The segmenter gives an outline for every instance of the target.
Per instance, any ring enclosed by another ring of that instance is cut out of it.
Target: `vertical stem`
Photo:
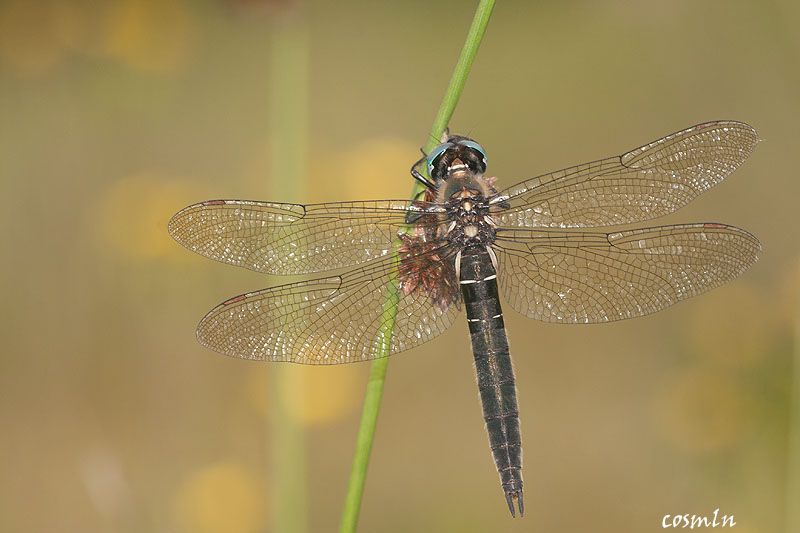
[[[426,153],[438,144],[441,136],[447,127],[462,93],[473,62],[483,38],[495,3],[495,0],[481,0],[477,8],[465,42],[446,91],[432,126],[429,137],[424,149]],[[414,193],[420,192],[422,185],[415,181]]]
[[[309,52],[308,34],[305,19],[301,10],[292,10],[272,18],[269,70],[268,118],[270,137],[270,188],[268,197],[287,198],[302,198],[307,171],[308,131]],[[297,417],[297,404],[303,397],[303,368],[283,364],[270,367],[271,440],[272,502],[273,531],[296,533],[303,533],[308,530],[307,516],[306,455],[305,436],[301,421]]]
[[[783,529],[787,532],[800,531],[800,507],[798,503],[800,499],[800,294],[797,294],[795,321],[793,369],[791,387],[791,397],[789,409],[788,461],[786,478],[787,482],[785,506],[785,524]],[[796,275],[800,278],[800,262],[796,267]]]
[[[366,390],[360,427],[358,433],[355,453],[340,526],[340,533],[356,532],[365,483],[368,465],[376,428],[388,364],[392,333],[395,323],[398,302],[400,297],[398,280],[396,271],[387,281],[388,285],[387,294],[383,309],[382,324],[377,337],[381,343],[382,356],[373,361]],[[427,152],[435,146],[448,124],[462,92],[487,26],[494,6],[495,0],[480,0],[466,39],[446,92],[436,116],[425,150]],[[421,184],[416,184],[413,190],[412,198],[421,190]]]

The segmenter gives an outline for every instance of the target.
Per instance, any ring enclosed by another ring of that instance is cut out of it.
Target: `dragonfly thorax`
[[[481,192],[469,189],[464,189],[453,194],[448,203],[448,208],[450,221],[446,235],[449,241],[460,246],[483,245],[491,244],[495,238],[495,231],[494,222],[489,215],[489,206],[485,197]]]

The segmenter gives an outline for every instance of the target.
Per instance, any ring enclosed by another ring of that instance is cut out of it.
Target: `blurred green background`
[[[291,369],[292,385],[273,393],[275,366],[229,359],[202,349],[194,339],[195,323],[210,307],[230,296],[282,281],[208,261],[181,248],[168,237],[165,223],[182,206],[209,198],[248,198],[298,202],[407,197],[413,184],[406,170],[419,155],[473,14],[474,2],[309,2],[299,14],[289,2],[109,0],[105,2],[0,0],[0,197],[2,306],[0,372],[0,530],[11,532],[252,532],[277,530],[276,502],[283,487],[274,474],[275,405],[306,433],[297,451],[304,463],[308,531],[333,531],[343,502],[368,366]],[[789,0],[775,1],[499,1],[451,128],[477,138],[489,152],[490,170],[504,186],[540,173],[615,154],[701,121],[726,118],[750,122],[764,139],[748,162],[723,184],[662,222],[720,221],[747,228],[764,242],[762,260],[740,280],[650,317],[606,325],[581,327],[538,324],[509,311],[506,317],[517,372],[525,454],[526,518],[512,521],[507,515],[482,422],[465,324],[391,362],[363,506],[361,531],[454,531],[629,532],[660,531],[664,514],[734,514],[739,533],[790,532],[799,529],[798,437],[791,408],[800,283],[797,154],[800,137],[800,5]],[[284,23],[307,38],[308,86],[296,90],[308,96],[308,180],[289,189],[275,172],[270,96],[282,79],[273,62]],[[267,198],[284,186],[294,197]]]

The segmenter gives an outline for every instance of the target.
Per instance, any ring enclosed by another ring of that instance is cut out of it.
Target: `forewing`
[[[406,294],[398,285],[398,256],[394,253],[389,257],[374,261],[343,274],[270,288],[232,298],[210,311],[199,324],[197,334],[201,343],[211,349],[224,354],[248,359],[315,364],[335,364],[376,359],[384,353],[382,346],[388,340],[388,331],[392,331],[388,353],[397,353],[421,344],[439,335],[451,325],[459,312],[460,298],[450,306],[440,306],[432,302],[430,295],[419,290]],[[452,260],[454,254],[439,248],[409,261],[418,261],[418,268],[431,267],[430,257]]]
[[[169,232],[180,244],[197,253],[215,260],[269,274],[290,275],[333,270],[361,263],[388,255],[409,211],[434,213],[442,209],[434,205],[416,201],[397,200],[350,202],[304,205],[235,200],[212,200],[189,206],[175,214],[169,224]]]
[[[619,320],[650,314],[680,301],[718,286],[738,276],[757,260],[760,244],[756,238],[744,230],[722,224],[692,224],[666,226],[611,233],[546,230],[500,230],[495,245],[500,264],[499,274],[501,290],[513,309],[529,317],[550,322],[577,323],[592,323]]]
[[[650,220],[676,211],[700,194],[719,183],[746,160],[758,141],[756,131],[748,124],[732,121],[720,121],[700,124],[657,140],[621,155],[569,168],[530,179],[501,192],[501,196],[507,197],[510,208],[495,217],[501,226],[558,228],[603,227]]]

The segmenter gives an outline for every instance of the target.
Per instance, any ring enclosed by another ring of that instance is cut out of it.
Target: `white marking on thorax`
[[[464,227],[464,234],[469,238],[473,238],[478,235],[478,230],[477,226],[473,225],[468,225]]]

